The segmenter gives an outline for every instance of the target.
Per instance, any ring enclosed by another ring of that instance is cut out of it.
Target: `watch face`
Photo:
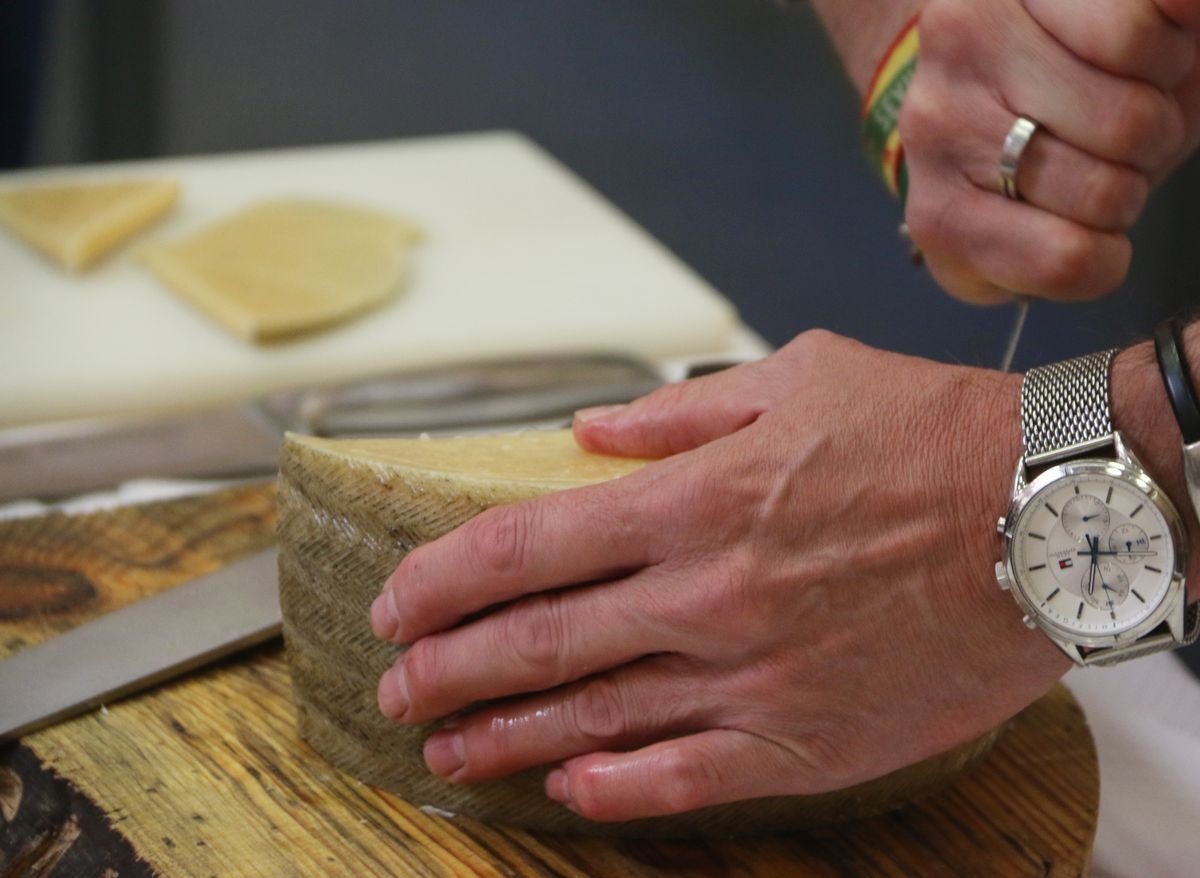
[[[1163,604],[1172,583],[1176,566],[1175,547],[1170,522],[1152,497],[1128,479],[1113,474],[1111,466],[1079,467],[1038,487],[1023,508],[1013,530],[1010,557],[1014,582],[1039,617],[1070,635],[1088,638],[1117,635],[1145,622]]]

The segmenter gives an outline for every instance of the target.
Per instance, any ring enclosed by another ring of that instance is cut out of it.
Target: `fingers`
[[[762,372],[760,363],[747,363],[711,375],[667,385],[625,406],[581,411],[575,415],[574,432],[581,447],[591,452],[637,457],[660,458],[690,450],[737,431],[753,422],[767,407],[762,383],[753,379]]]
[[[443,716],[475,703],[516,694],[541,691],[630,662],[650,653],[683,649],[685,636],[655,622],[645,611],[638,593],[642,585],[635,579],[579,589],[536,595],[459,628],[421,638],[382,676],[377,694],[382,713],[400,722],[420,722]]]
[[[1094,230],[1124,232],[1132,227],[1144,208],[1149,194],[1149,180],[1130,166],[1100,160],[1062,141],[1045,131],[1035,133],[1024,154],[1016,177],[1018,190],[1024,200],[1034,206]],[[971,178],[982,190],[995,185],[996,175],[994,168],[989,178],[982,167],[972,168]]]
[[[594,753],[571,760],[546,776],[546,794],[585,818],[597,821],[620,821],[673,814],[742,799],[797,791],[796,767],[784,749],[763,738],[735,730],[717,729],[658,743],[627,753]]]
[[[600,750],[638,746],[656,739],[693,730],[709,724],[718,707],[702,668],[676,656],[661,656],[642,660],[605,675],[593,677],[564,688],[514,703],[487,707],[430,736],[424,749],[430,770],[454,782],[473,782],[501,777],[528,768]]]
[[[1133,225],[1145,206],[1149,190],[1149,180],[1130,166],[1102,160],[1063,141],[1043,128],[1034,133],[1022,155],[1016,178],[1021,199],[1033,206],[1096,231],[1126,231]],[[938,154],[946,161],[961,164],[971,182],[981,191],[999,193],[999,147],[1015,121],[1013,115],[998,105],[978,113],[976,126],[982,133],[973,144],[929,143],[924,154]],[[928,136],[924,132],[916,134],[919,143],[924,143]]]
[[[371,611],[371,627],[378,638],[408,644],[427,634],[441,630],[482,609],[536,591],[614,577],[657,562],[661,557],[660,546],[672,538],[664,529],[648,530],[640,527],[640,504],[646,493],[624,485],[627,478],[638,482],[641,472],[600,485],[554,493],[538,499],[486,510],[445,536],[410,552],[385,584]]]
[[[1128,237],[1117,233],[1098,232],[1032,206],[1008,200],[962,181],[951,194],[943,191],[944,183],[932,175],[926,178],[920,162],[910,167],[913,183],[906,215],[913,241],[923,249],[928,267],[949,292],[967,301],[990,303],[1004,298],[1003,290],[1014,290],[1048,298],[1083,300],[1103,295],[1118,286],[1127,273],[1132,253]],[[917,185],[928,178],[927,186]]]
[[[1025,0],[1025,6],[1036,21],[1076,56],[1104,71],[1117,76],[1141,80],[1165,91],[1171,90],[1182,81],[1195,62],[1195,45],[1193,36],[1165,13],[1153,0]],[[1192,1],[1178,5],[1198,9],[1200,5]]]
[[[1114,77],[1063,53],[1049,54],[1037,75],[1020,75],[1018,66],[1010,69],[1003,97],[1005,102],[1013,111],[1036,120],[1057,137],[1101,159],[1130,165],[1145,173],[1153,172],[1177,151],[1184,136],[1184,121],[1179,105],[1173,97],[1152,85],[1136,80]],[[1025,59],[1009,59],[1015,65],[1027,63]],[[1058,83],[1056,88],[1046,88],[1045,82]]]

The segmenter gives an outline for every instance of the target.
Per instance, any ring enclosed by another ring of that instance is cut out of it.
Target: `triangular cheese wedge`
[[[146,263],[168,287],[234,334],[253,342],[300,334],[335,323],[380,303],[396,292],[405,273],[409,246],[421,236],[417,227],[396,217],[370,210],[328,202],[288,199],[258,203],[178,242],[148,244],[141,252]]]
[[[77,271],[88,267],[164,215],[178,198],[179,186],[175,181],[144,180],[16,187],[0,191],[0,221],[23,239],[66,268]]]

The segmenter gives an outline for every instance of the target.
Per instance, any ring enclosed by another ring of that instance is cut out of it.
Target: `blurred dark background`
[[[208,0],[202,4],[176,0],[7,0],[0,4],[0,159],[7,168],[409,136],[500,127],[519,129],[536,139],[680,255],[737,305],[747,322],[776,345],[808,327],[822,326],[892,349],[963,362],[994,365],[1001,352],[1011,309],[977,309],[950,301],[922,271],[911,268],[896,233],[899,210],[858,154],[856,97],[810,10],[802,4],[786,10],[766,0],[529,0],[514,4],[472,0]],[[1195,161],[1158,194],[1136,232],[1136,266],[1125,288],[1100,304],[1079,307],[1035,306],[1017,362],[1018,367],[1127,342],[1197,296],[1200,172]]]
[[[947,360],[994,366],[1001,353],[1012,309],[978,309],[953,302],[909,262],[896,232],[899,210],[858,154],[856,97],[811,12],[802,4],[786,10],[764,0],[528,0],[516,4],[477,0],[161,0],[5,0],[0,3],[0,165],[20,167],[401,137],[492,128],[515,128],[533,137],[680,255],[737,305],[746,321],[776,346],[808,327],[824,326],[875,345]],[[1200,165],[1193,161],[1156,195],[1135,234],[1135,267],[1125,287],[1101,303],[1083,306],[1035,305],[1016,364],[1019,368],[1126,342],[1148,333],[1155,321],[1195,301],[1200,251]]]

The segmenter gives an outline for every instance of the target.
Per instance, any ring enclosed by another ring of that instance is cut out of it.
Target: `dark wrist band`
[[[1200,407],[1183,352],[1181,337],[1181,325],[1173,318],[1159,324],[1154,331],[1155,352],[1160,372],[1163,378],[1167,394],[1183,437],[1183,443],[1189,445],[1200,441]]]

